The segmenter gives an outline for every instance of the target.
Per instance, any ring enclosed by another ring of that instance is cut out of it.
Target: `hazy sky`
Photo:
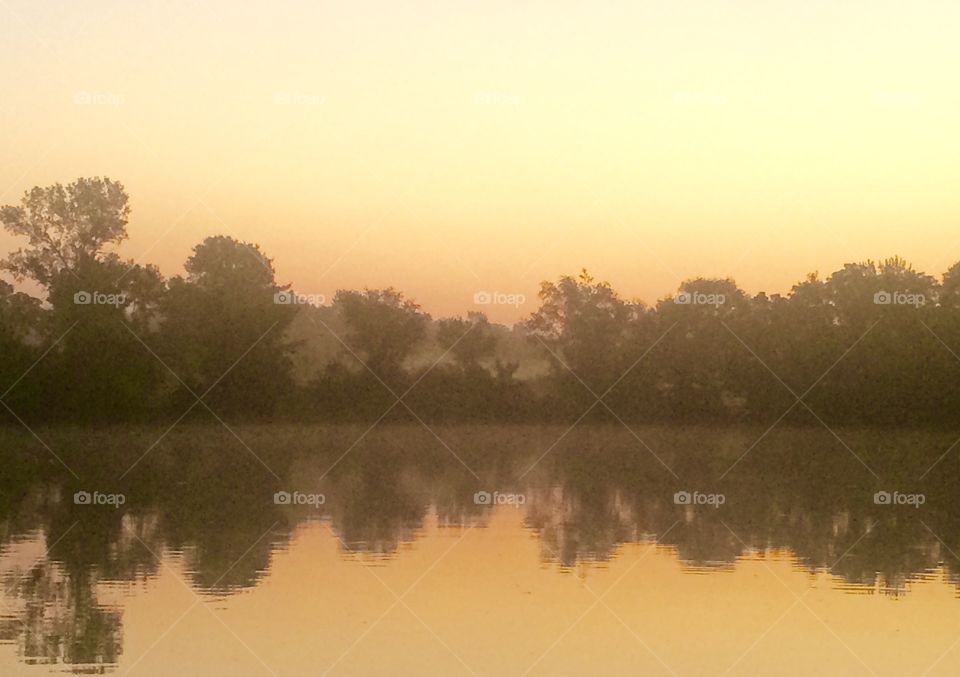
[[[484,307],[495,320],[512,321],[533,310],[538,281],[585,267],[629,296],[653,302],[693,275],[732,276],[748,291],[785,292],[812,269],[828,273],[846,261],[899,254],[937,276],[960,256],[960,39],[960,4],[953,2],[802,1],[566,2],[201,2],[0,0],[0,204],[15,203],[26,188],[96,174],[122,180],[131,195],[133,212],[124,255],[158,264],[166,275],[178,274],[193,245],[209,234],[223,233],[259,243],[274,258],[280,279],[304,293],[332,295],[335,289],[396,285],[437,315],[466,312],[478,290],[528,295],[524,307]],[[2,233],[0,254],[15,245]]]

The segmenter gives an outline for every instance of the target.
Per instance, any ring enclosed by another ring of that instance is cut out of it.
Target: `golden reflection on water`
[[[544,559],[539,537],[524,525],[525,509],[498,505],[484,519],[463,527],[440,526],[432,510],[417,534],[391,557],[347,552],[327,519],[301,522],[286,546],[274,552],[269,570],[256,586],[228,596],[197,595],[187,583],[182,557],[168,551],[155,579],[98,587],[99,604],[121,608],[124,650],[119,658],[118,674],[165,676],[179,673],[211,675],[577,675],[589,674],[636,675],[857,675],[956,674],[960,671],[960,605],[944,571],[937,569],[907,584],[908,594],[892,597],[864,587],[851,587],[825,573],[812,575],[799,566],[788,549],[744,556],[726,568],[691,568],[679,561],[674,550],[651,541],[623,544],[606,563],[581,562],[569,569]],[[0,645],[2,674],[35,674],[49,668],[19,664],[10,645]],[[42,556],[28,540],[5,556]]]
[[[960,520],[955,499],[960,463],[945,461],[919,484],[913,469],[928,467],[954,439],[952,434],[900,432],[884,447],[888,431],[844,431],[884,479],[880,485],[826,431],[790,430],[773,434],[720,483],[718,479],[762,430],[644,430],[644,434],[684,479],[679,484],[625,432],[596,428],[573,432],[529,473],[524,472],[563,431],[523,428],[449,428],[442,431],[478,476],[420,429],[388,428],[328,470],[359,431],[264,427],[243,432],[285,479],[274,486],[256,461],[242,465],[223,439],[206,429],[185,429],[122,486],[128,500],[123,509],[74,504],[76,486],[12,456],[0,479],[0,675],[93,672],[152,677],[182,673],[206,675],[858,675],[960,675]],[[108,491],[112,475],[98,445],[64,432],[56,448],[75,448],[90,487]],[[922,489],[924,508],[877,503],[875,491]],[[321,505],[276,503],[278,488],[325,496]],[[141,448],[138,430],[115,431],[110,451]],[[722,505],[701,505],[676,498],[689,490],[724,498]],[[492,490],[499,498],[524,496],[521,506],[477,500]]]

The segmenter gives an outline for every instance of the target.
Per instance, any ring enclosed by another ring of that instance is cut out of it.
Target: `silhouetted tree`
[[[652,421],[810,421],[905,424],[953,424],[960,408],[960,263],[952,266],[939,282],[898,257],[849,264],[827,276],[811,273],[785,296],[760,293],[751,298],[730,279],[691,278],[653,308],[626,299],[585,272],[541,283],[539,309],[509,330],[478,313],[435,321],[396,289],[339,290],[332,305],[300,314],[291,342],[287,333],[298,310],[297,296],[276,282],[273,264],[256,246],[219,235],[202,241],[185,264],[186,274],[165,282],[157,268],[122,259],[112,248],[125,240],[130,208],[124,186],[107,178],[83,178],[26,192],[19,205],[0,207],[0,222],[9,233],[27,241],[0,264],[15,280],[35,283],[44,290],[45,304],[0,281],[0,394],[18,416],[47,420],[128,420],[180,415],[201,394],[216,412],[248,416],[313,416],[371,420],[395,404],[393,393],[414,386],[405,402],[428,418],[481,420],[574,419],[591,407],[621,419]],[[293,379],[293,353],[304,341],[311,344],[299,354],[300,379]]]
[[[392,386],[403,381],[402,368],[404,361],[425,335],[429,316],[421,311],[419,305],[403,296],[401,292],[389,289],[356,291],[341,290],[337,292],[333,305],[342,316],[348,328],[346,342],[349,346],[376,376]]]
[[[550,406],[557,411],[580,411],[595,400],[586,387],[598,395],[614,385],[626,367],[625,356],[631,351],[628,347],[632,342],[632,326],[644,313],[642,304],[623,301],[607,282],[598,282],[584,269],[578,277],[564,276],[557,282],[542,282],[539,294],[541,305],[524,324],[525,329],[546,348],[551,361],[558,397]]]
[[[44,339],[57,348],[40,366],[35,377],[42,382],[45,394],[43,406],[46,416],[123,420],[149,409],[156,390],[160,367],[123,325],[132,321],[142,333],[148,329],[150,309],[154,308],[163,285],[158,270],[123,261],[107,248],[124,240],[129,212],[128,197],[121,183],[101,178],[79,179],[66,186],[59,184],[26,192],[19,206],[0,207],[0,219],[11,234],[27,238],[27,245],[10,255],[1,266],[19,280],[30,279],[45,287],[51,312]]]
[[[491,332],[489,321],[483,313],[469,312],[466,320],[459,317],[438,320],[436,339],[440,348],[449,353],[460,368],[467,372],[476,372],[483,361],[491,359],[496,351],[496,338]]]
[[[167,293],[161,305],[163,353],[172,370],[198,397],[210,392],[205,399],[215,411],[264,415],[275,412],[292,390],[290,354],[294,347],[285,339],[285,331],[296,311],[287,287],[277,285],[272,263],[255,244],[243,243],[223,235],[206,239],[195,247],[185,266],[187,277],[170,279]],[[189,405],[196,400],[176,384],[183,401]]]
[[[12,253],[1,266],[14,274],[17,279],[30,278],[47,287],[62,270],[75,271],[87,259],[100,259],[104,254],[106,244],[117,244],[127,237],[126,228],[129,212],[128,197],[122,184],[109,178],[79,178],[66,186],[58,183],[44,188],[36,187],[24,194],[20,206],[7,206],[0,208],[0,221],[9,233],[28,238],[28,246]]]

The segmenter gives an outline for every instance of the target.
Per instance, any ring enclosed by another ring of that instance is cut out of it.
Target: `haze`
[[[827,273],[850,261],[898,254],[935,276],[959,258],[958,207],[960,94],[956,87],[960,6],[946,2],[885,3],[539,2],[298,3],[38,2],[2,0],[0,12],[0,204],[15,204],[26,188],[103,174],[126,184],[134,207],[123,255],[158,264],[165,275],[178,274],[195,243],[217,232],[260,244],[276,263],[279,280],[304,293],[331,295],[338,288],[397,286],[436,315],[466,313],[480,290],[527,295],[527,304],[485,307],[492,319],[511,322],[531,312],[539,282],[586,267],[627,295],[655,302],[691,276],[732,276],[748,291],[784,292],[811,270]],[[0,251],[11,251],[16,243],[3,232]]]

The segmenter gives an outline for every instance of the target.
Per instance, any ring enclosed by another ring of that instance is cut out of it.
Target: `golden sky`
[[[533,310],[538,281],[586,267],[628,295],[654,303],[691,275],[732,276],[748,291],[785,292],[808,271],[830,272],[846,261],[899,254],[935,275],[960,258],[960,87],[959,4],[944,2],[566,2],[158,2],[1,0],[0,5],[0,204],[15,203],[24,189],[88,175],[106,175],[125,182],[134,208],[124,255],[158,264],[166,275],[178,274],[192,246],[206,235],[221,233],[260,243],[275,260],[280,279],[304,293],[331,295],[338,288],[397,286],[435,315],[465,313],[479,290],[527,295],[526,305],[484,307],[495,320],[513,321]],[[15,246],[3,233],[0,253]]]

